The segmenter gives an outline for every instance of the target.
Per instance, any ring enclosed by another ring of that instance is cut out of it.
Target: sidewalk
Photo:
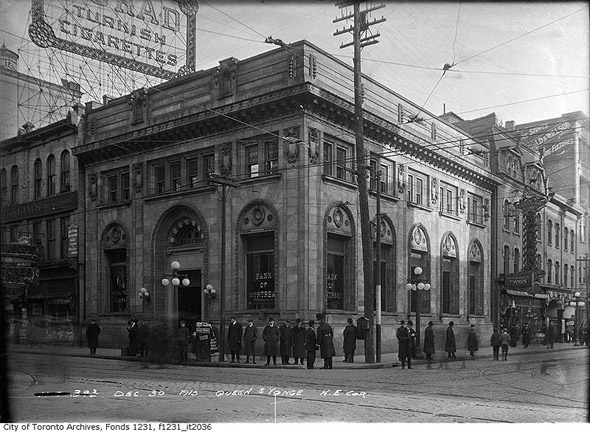
[[[78,357],[90,357],[89,348],[85,347],[19,344],[8,343],[8,353],[13,352],[46,355],[56,355]],[[333,357],[333,369],[370,369],[392,367],[399,367],[400,363],[397,357],[397,352],[393,353],[382,353],[380,363],[365,363],[364,355],[355,355],[355,363],[345,363],[342,356]],[[193,366],[216,367],[249,368],[280,368],[285,369],[306,368],[306,365],[277,365],[265,366],[265,359],[257,355],[257,364],[245,363],[245,356],[241,355],[241,363],[230,363],[229,355],[226,355],[226,362],[218,362],[218,355],[214,355],[211,362],[201,362],[194,360],[188,360],[187,365]],[[538,354],[551,351],[562,351],[576,349],[588,349],[586,345],[576,346],[572,343],[556,343],[552,350],[543,345],[535,343],[526,348],[522,346],[510,347],[508,357],[509,361],[513,356],[520,356],[526,354]],[[95,358],[116,359],[141,362],[139,357],[122,356],[121,349],[98,348]],[[457,360],[448,360],[446,352],[438,351],[434,356],[433,362],[437,363],[443,361],[456,362],[470,359],[468,351],[457,351]],[[492,359],[492,347],[485,347],[476,352],[476,359]],[[413,359],[412,365],[427,364],[425,359]],[[315,368],[320,368],[324,365],[322,358],[316,358]],[[277,361],[281,362],[279,355]]]

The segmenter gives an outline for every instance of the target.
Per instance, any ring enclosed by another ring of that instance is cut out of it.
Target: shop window
[[[56,175],[55,158],[53,155],[49,155],[47,161],[47,196],[55,195],[56,191]]]
[[[410,266],[409,270],[408,279],[409,283],[414,284],[420,282],[432,284],[430,269],[430,248],[426,233],[422,226],[415,226],[410,233],[410,251],[409,262]],[[420,294],[420,305],[417,304],[418,296],[417,290],[410,290],[408,297],[408,310],[415,313],[419,305],[422,313],[429,314],[431,309],[431,295],[430,290],[423,290]],[[414,271],[415,267],[420,267],[422,270],[421,276],[417,276]]]
[[[381,251],[381,310],[385,312],[396,312],[395,284],[396,276],[395,239],[394,230],[389,220],[382,218],[381,223],[380,237]],[[374,270],[376,275],[376,258],[374,261]],[[376,299],[374,305],[376,308]],[[376,287],[376,280],[374,282]]]
[[[483,259],[483,255],[482,248],[479,242],[474,242],[471,247],[469,253],[468,282],[468,292],[469,314],[481,316],[484,315],[484,304]]]
[[[110,297],[110,312],[114,313],[127,311],[128,296],[127,295],[127,253],[126,249],[115,249],[105,251],[105,253],[108,265],[108,278]]]
[[[459,261],[457,255],[457,246],[455,238],[449,233],[444,236],[442,242],[442,257],[441,261],[442,275],[441,298],[442,296],[442,313],[459,315]]]

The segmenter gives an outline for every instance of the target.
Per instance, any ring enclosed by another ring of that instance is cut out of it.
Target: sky
[[[373,33],[379,33],[378,43],[362,49],[362,72],[435,115],[451,111],[468,120],[495,112],[501,121],[515,120],[517,124],[556,117],[568,112],[579,111],[589,114],[589,2],[409,2],[383,1],[385,7],[372,13],[372,18],[385,18],[385,22],[371,26]],[[353,47],[341,49],[340,45],[352,40],[351,34],[333,35],[347,23],[332,23],[342,12],[333,1],[276,1],[200,0],[197,18],[197,69],[207,69],[217,66],[219,61],[231,57],[243,59],[277,48],[263,41],[268,36],[290,43],[304,39],[352,66]],[[27,31],[31,0],[1,0],[0,5],[0,36],[8,48],[19,49],[29,44]],[[446,64],[453,65],[443,76],[443,68]],[[83,0],[51,0],[73,3]]]

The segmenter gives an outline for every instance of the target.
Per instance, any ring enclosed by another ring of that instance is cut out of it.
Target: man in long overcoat
[[[231,317],[231,322],[228,328],[227,336],[228,348],[231,354],[231,363],[234,363],[237,357],[238,364],[240,360],[240,355],[242,335],[242,325],[236,322],[235,317]]]
[[[293,356],[295,360],[296,365],[299,361],[302,366],[304,363],[304,358],[306,357],[305,342],[305,334],[306,330],[303,323],[300,318],[296,318],[296,324],[293,328],[292,332],[293,352]]]
[[[96,321],[97,320],[92,320],[86,331],[87,340],[88,342],[88,346],[90,349],[91,356],[96,355],[96,350],[98,346],[98,337],[101,332],[101,330]]]
[[[245,328],[243,334],[244,351],[246,356],[246,363],[249,363],[249,356],[252,356],[252,363],[256,365],[255,356],[255,343],[258,337],[258,333],[257,328],[253,324],[253,320],[248,318],[248,324]]]
[[[290,322],[287,318],[279,328],[280,334],[280,351],[282,364],[286,365],[290,364],[289,361],[292,351],[292,327],[290,326]]]
[[[279,353],[279,348],[280,332],[277,326],[275,326],[274,319],[271,317],[268,324],[263,331],[262,336],[264,343],[264,347],[263,354],[266,356],[267,360],[265,365],[268,366],[270,363],[270,359],[272,355],[273,360],[273,364],[276,365],[276,357]]]
[[[333,332],[332,328],[329,324],[325,322],[323,313],[316,314],[316,318],[320,323],[317,330],[317,342],[320,348],[320,354],[322,359],[324,359],[324,364],[323,369],[332,369],[332,358],[335,354],[335,349],[333,343]]]
[[[456,344],[454,332],[453,327],[455,322],[450,321],[446,331],[445,351],[448,353],[448,358],[456,359]]]
[[[185,362],[188,358],[188,345],[190,333],[189,329],[186,326],[186,321],[182,320],[179,327],[176,342],[180,352],[180,362]]]
[[[309,327],[305,333],[305,347],[307,354],[307,369],[313,369],[314,367],[315,359],[316,355],[315,351],[319,348],[317,344],[317,338],[316,333],[314,329],[315,321],[311,320],[309,322]]]
[[[429,321],[428,325],[424,333],[424,351],[427,360],[431,360],[432,356],[435,352],[435,344],[434,340],[435,336],[433,328],[433,322]]]
[[[354,353],[356,349],[357,332],[357,328],[354,324],[352,318],[347,318],[347,324],[343,332],[343,340],[344,362],[354,362]]]
[[[474,324],[472,324],[468,333],[467,346],[470,353],[470,356],[472,360],[474,359],[475,355],[475,351],[478,351],[478,340]]]
[[[410,333],[408,329],[404,320],[402,320],[399,327],[396,332],[396,337],[398,341],[398,358],[402,365],[402,369],[405,369],[406,361],[408,365],[408,369],[411,369],[411,346]]]
[[[129,339],[128,356],[137,356],[139,353],[139,341],[140,343],[138,321],[137,319],[132,319],[128,322],[129,328],[127,328]]]
[[[409,320],[408,323],[408,329],[410,337],[410,356],[412,359],[416,359],[417,355],[416,348],[416,331],[413,326],[413,321]]]

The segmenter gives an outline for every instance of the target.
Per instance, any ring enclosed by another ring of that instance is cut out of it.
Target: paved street
[[[307,370],[303,367],[265,368],[208,367],[171,365],[161,368],[152,364],[116,359],[65,356],[22,352],[10,354],[11,402],[14,421],[142,422],[242,422],[246,423],[353,422],[507,422],[528,423],[551,422],[586,422],[588,402],[588,348],[563,345],[563,349],[541,350],[510,356],[508,361],[494,361],[481,355],[475,360],[462,360],[415,364],[412,370],[403,370],[390,364],[369,368],[361,363],[354,368],[344,368]]]

